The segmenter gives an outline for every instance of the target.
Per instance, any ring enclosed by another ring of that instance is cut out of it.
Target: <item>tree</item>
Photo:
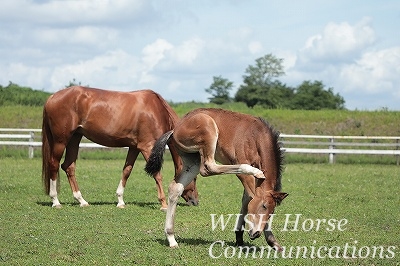
[[[240,86],[235,96],[235,101],[245,102],[247,106],[252,107],[257,104],[259,104],[271,107],[269,101],[270,100],[267,96],[270,89],[276,84],[274,79],[279,77],[285,74],[283,67],[283,59],[278,58],[271,54],[268,54],[264,56],[257,59],[255,65],[249,65],[245,72],[247,74],[243,76],[244,84]]]
[[[295,90],[295,94],[293,100],[293,104],[292,109],[318,110],[323,109],[344,109],[345,102],[342,96],[338,94],[334,95],[333,88],[328,88],[328,90],[325,90],[322,81],[315,81],[313,82],[309,81],[305,81]]]
[[[82,83],[79,81],[78,83],[74,77],[72,81],[69,81],[69,84],[65,85],[65,89],[66,88],[74,86],[82,86]],[[85,85],[85,87],[89,87],[89,85]]]
[[[272,83],[266,96],[266,98],[263,102],[265,107],[269,108],[280,109],[291,109],[294,96],[294,89],[276,80]]]
[[[223,78],[220,76],[214,76],[213,78],[213,82],[210,86],[210,87],[205,89],[206,92],[212,95],[212,97],[208,98],[210,101],[210,103],[221,104],[232,101],[229,95],[229,91],[232,90],[233,86],[233,82],[232,82],[227,79]]]

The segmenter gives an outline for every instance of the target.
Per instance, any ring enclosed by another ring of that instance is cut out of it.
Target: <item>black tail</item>
[[[146,173],[152,176],[160,171],[162,167],[163,161],[163,157],[166,147],[166,145],[173,133],[173,130],[171,130],[162,135],[156,142],[153,148],[152,149],[151,153],[147,162],[145,168]]]

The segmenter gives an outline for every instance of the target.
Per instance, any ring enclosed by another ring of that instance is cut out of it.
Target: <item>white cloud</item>
[[[163,39],[157,39],[156,41],[144,47],[142,51],[142,55],[143,69],[139,83],[150,83],[155,81],[156,77],[151,74],[151,72],[156,65],[163,59],[165,58],[165,53],[169,50],[173,49],[173,45],[167,41]]]
[[[113,84],[113,88],[109,87],[104,89],[114,89],[127,90],[138,89],[130,87],[132,83],[136,85],[141,68],[141,66],[136,58],[122,50],[115,50],[95,57],[91,59],[70,64],[59,66],[55,68],[51,76],[51,87],[53,91],[61,88],[74,78],[79,81],[84,85],[88,85],[96,87],[101,87],[108,86],[108,84]]]
[[[343,67],[340,74],[341,84],[345,91],[362,91],[368,93],[375,93],[388,92],[392,91],[394,95],[398,94],[400,87],[400,47],[395,47],[386,49],[375,52],[369,52],[364,54],[356,63],[347,65]]]
[[[334,61],[347,61],[351,60],[356,56],[358,56],[363,49],[373,44],[376,39],[375,33],[373,29],[370,25],[372,20],[368,18],[364,18],[353,26],[346,22],[341,23],[339,24],[331,22],[326,25],[322,33],[312,36],[307,40],[304,48],[300,50],[299,57],[303,63],[308,63],[312,61],[325,61],[329,60]]]
[[[109,44],[115,41],[118,36],[117,31],[111,28],[96,27],[90,26],[81,26],[74,28],[42,28],[38,29],[33,32],[33,38],[39,43],[46,45],[62,44],[63,45],[73,44],[84,45],[90,45],[93,50],[93,46],[98,47],[104,46],[105,44]]]
[[[261,42],[257,41],[252,41],[248,44],[248,48],[251,54],[255,54],[259,53],[263,50],[263,46]]]
[[[185,41],[180,45],[171,51],[172,59],[178,63],[185,65],[190,65],[197,59],[199,55],[202,51],[204,47],[205,43],[202,39],[197,37],[192,38]]]
[[[128,18],[132,19],[142,16],[142,12],[149,11],[151,8],[149,1],[141,0],[96,0],[74,1],[42,1],[20,0],[3,0],[0,14],[3,20],[14,20],[20,22],[32,22],[46,24],[69,24],[73,25],[85,23],[106,23],[121,20]]]
[[[173,92],[178,90],[181,86],[181,81],[177,80],[173,80],[168,84],[167,88],[168,90]]]
[[[0,80],[2,84],[6,84],[10,81],[14,82],[22,77],[24,78],[24,83],[19,85],[27,86],[32,87],[36,89],[47,89],[43,87],[43,81],[47,79],[51,73],[50,69],[45,67],[39,67],[35,66],[35,67],[28,66],[22,63],[12,63],[6,67],[0,66],[0,71],[2,74],[1,80]]]

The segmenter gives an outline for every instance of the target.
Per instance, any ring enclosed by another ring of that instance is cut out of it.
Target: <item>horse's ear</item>
[[[282,202],[282,200],[288,196],[289,195],[288,193],[273,191],[271,194],[274,199],[278,205]]]

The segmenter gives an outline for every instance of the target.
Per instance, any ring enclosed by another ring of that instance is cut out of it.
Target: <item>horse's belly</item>
[[[104,146],[111,147],[125,147],[136,146],[136,143],[133,138],[132,138],[125,136],[116,136],[105,134],[93,134],[84,133],[84,136],[91,141]]]

